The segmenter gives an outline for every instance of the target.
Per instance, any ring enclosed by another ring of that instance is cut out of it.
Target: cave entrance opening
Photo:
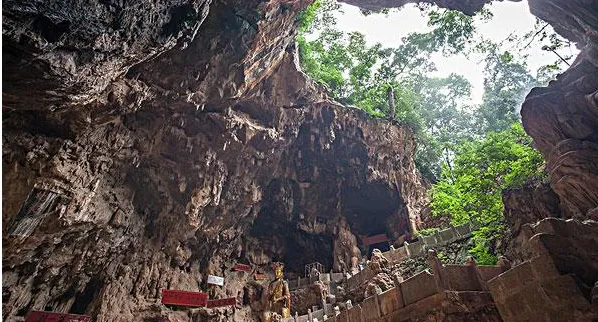
[[[548,23],[531,15],[528,1],[422,1],[418,4],[408,4],[396,9],[389,9],[382,6],[419,1],[374,1],[344,0],[354,6],[329,0],[317,0],[299,16],[301,23],[296,43],[301,69],[316,82],[324,86],[329,97],[342,105],[360,110],[380,124],[405,128],[414,136],[403,138],[414,144],[404,151],[407,156],[400,166],[408,169],[412,153],[415,165],[431,190],[429,212],[409,213],[411,206],[369,187],[344,191],[344,210],[353,228],[363,236],[385,233],[399,243],[409,239],[416,229],[435,228],[448,224],[458,225],[473,221],[479,229],[475,247],[469,249],[479,258],[497,259],[496,246],[500,243],[495,232],[504,232],[502,190],[542,177],[544,158],[533,146],[522,125],[521,105],[532,88],[546,85],[572,64],[579,51],[574,44],[557,34]],[[401,195],[408,203],[413,199],[409,188],[401,187]],[[381,130],[378,138],[381,145],[390,144],[385,130]],[[403,218],[409,223],[411,231],[400,229]],[[362,253],[371,247],[362,244]],[[447,7],[439,7],[430,3],[439,3]],[[523,165],[512,160],[525,160]]]
[[[349,187],[343,190],[342,198],[345,215],[352,229],[360,238],[362,255],[369,256],[375,247],[382,251],[389,250],[391,245],[402,236],[411,235],[412,229],[409,225],[409,215],[404,201],[398,191],[391,189],[387,184],[370,184],[363,187]]]
[[[256,243],[263,253],[273,262],[283,262],[285,266],[285,276],[290,279],[304,276],[306,264],[317,262],[322,264],[322,269],[328,271],[332,269],[334,261],[333,257],[334,247],[333,236],[327,228],[327,222],[324,217],[313,216],[309,217],[300,214],[302,193],[297,182],[290,179],[276,179],[269,184],[265,194],[262,208],[254,222],[249,236],[257,241]]]
[[[301,24],[297,40],[297,48],[301,69],[314,80],[327,88],[330,97],[342,104],[360,109],[373,117],[409,126],[413,130],[416,143],[415,159],[418,170],[429,182],[434,183],[444,179],[443,166],[450,167],[463,142],[479,139],[490,133],[505,131],[512,125],[520,122],[520,107],[525,97],[533,87],[545,85],[569,65],[578,52],[574,44],[558,35],[549,24],[538,19],[530,13],[527,1],[490,2],[483,7],[484,1],[473,1],[462,4],[438,0],[463,11],[447,10],[424,1],[418,4],[408,4],[398,8],[384,8],[380,2],[346,0],[348,4],[331,0],[317,0],[300,16]]]

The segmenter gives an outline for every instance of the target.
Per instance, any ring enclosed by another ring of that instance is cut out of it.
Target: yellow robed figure
[[[273,264],[276,279],[269,283],[267,291],[267,305],[266,310],[264,313],[264,322],[270,322],[272,318],[272,312],[279,314],[283,318],[290,318],[290,308],[291,304],[290,293],[287,281],[283,279],[283,274],[284,264],[278,262]]]

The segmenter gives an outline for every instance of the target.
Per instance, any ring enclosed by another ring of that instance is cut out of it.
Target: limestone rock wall
[[[521,112],[525,129],[534,139],[534,143],[546,158],[548,171],[551,178],[551,186],[563,203],[563,210],[568,217],[597,219],[596,210],[598,206],[598,188],[596,184],[598,177],[598,117],[598,54],[593,51],[594,47],[588,46],[577,60],[576,65],[563,74],[546,88],[535,88],[527,97]]]
[[[349,109],[328,100],[322,90],[297,70],[293,50],[297,14],[309,1],[199,1],[87,1],[3,2],[3,214],[3,320],[12,321],[33,309],[90,314],[98,321],[168,320],[185,321],[193,316],[217,322],[231,317],[256,318],[248,307],[235,313],[230,310],[191,313],[169,311],[159,304],[160,289],[206,290],[206,274],[223,275],[228,282],[216,296],[238,296],[251,280],[230,270],[236,262],[248,263],[265,273],[270,260],[287,261],[289,274],[301,274],[304,263],[320,261],[329,269],[350,270],[359,244],[358,236],[385,232],[394,236],[407,226],[416,227],[426,202],[423,185],[413,163],[414,140],[409,130],[380,120],[372,120],[358,110]],[[587,47],[573,68],[548,87],[531,92],[522,111],[525,126],[549,161],[553,188],[573,216],[594,216],[596,205],[595,185],[596,103],[595,4],[591,1],[537,1],[530,1],[533,10],[556,14],[549,21],[571,32],[570,38]],[[469,13],[485,1],[468,1],[466,8],[451,1],[437,1]]]
[[[562,210],[563,206],[558,195],[552,189],[549,183],[534,181],[526,184],[520,187],[510,189],[503,191],[503,200],[505,207],[505,220],[506,220],[504,236],[498,246],[501,254],[504,254],[514,264],[519,264],[526,260],[529,256],[524,250],[524,245],[530,237],[525,232],[525,225],[533,224],[543,219],[552,217],[561,218],[568,216]]]
[[[417,176],[412,160],[413,141],[409,131],[382,122],[369,120],[358,112],[325,101],[301,108],[278,108],[272,111],[270,123],[243,111],[243,102],[223,111],[199,111],[193,108],[143,110],[123,116],[107,124],[93,128],[72,140],[7,130],[3,137],[4,171],[4,258],[4,317],[19,315],[33,308],[94,314],[101,321],[130,320],[157,301],[161,288],[197,290],[202,287],[207,273],[225,276],[237,260],[265,266],[273,259],[287,262],[289,272],[301,272],[309,261],[321,261],[329,268],[348,269],[356,247],[356,237],[346,238],[367,228],[357,221],[337,225],[341,217],[380,215],[392,216],[399,207],[417,209],[424,199],[411,200],[400,189],[418,189]],[[24,220],[15,216],[30,190],[44,180],[67,188],[69,201],[63,211],[53,210],[29,236],[10,236],[10,227]],[[365,212],[371,189],[386,199],[380,214]],[[360,198],[363,208],[354,208],[355,198]],[[386,136],[379,136],[380,127],[387,130]],[[386,146],[374,146],[374,142],[388,142]]]
[[[560,198],[563,205],[562,210],[566,216],[581,219],[589,218],[598,219],[598,187],[596,183],[598,176],[598,104],[598,3],[594,1],[580,1],[536,0],[530,2],[530,8],[532,13],[552,24],[557,32],[577,43],[583,50],[570,68],[546,87],[533,89],[524,102],[521,112],[524,127],[527,133],[534,138],[534,144],[544,155],[547,161],[547,167],[551,180],[551,187]]]
[[[216,1],[163,4],[164,10],[154,10],[141,3],[99,3],[84,22],[81,9],[86,4],[36,3],[27,8],[15,3],[5,4],[5,66],[15,63],[7,71],[3,119],[3,320],[12,321],[33,309],[88,314],[98,321],[187,320],[191,318],[219,321],[231,318],[256,319],[260,286],[250,276],[230,271],[240,261],[268,274],[271,260],[285,261],[289,277],[303,273],[303,266],[313,260],[325,264],[325,269],[349,270],[355,261],[360,236],[379,231],[392,234],[402,217],[417,225],[417,214],[426,204],[425,192],[413,162],[414,138],[408,129],[370,118],[359,110],[349,109],[327,100],[322,90],[297,70],[293,51],[295,15],[307,2],[287,1]],[[162,288],[205,292],[207,273],[226,277],[226,286],[215,291],[218,298],[249,294],[248,306],[238,311],[173,312],[158,303]],[[59,35],[49,34],[49,25],[59,29]],[[102,44],[113,46],[113,51],[100,49]]]
[[[180,44],[186,43],[193,39],[203,20],[207,17],[211,1],[199,0],[195,1],[177,0],[156,1],[149,3],[145,1],[60,1],[34,1],[26,3],[16,0],[3,3],[3,61],[4,71],[3,104],[5,108],[46,109],[50,106],[59,106],[61,102],[76,100],[91,100],[117,78],[121,76],[132,66],[157,55]]]

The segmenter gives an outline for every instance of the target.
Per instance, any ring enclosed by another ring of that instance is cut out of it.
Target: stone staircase
[[[453,242],[471,237],[472,233],[475,229],[470,223],[452,227],[433,233],[432,235],[420,237],[418,241],[411,243],[405,242],[405,246],[385,252],[382,254],[389,260],[396,263],[408,258],[424,255],[426,249],[430,249],[445,245]]]
[[[343,322],[442,320],[454,313],[454,320],[491,321],[521,322],[528,321],[568,322],[573,321],[598,321],[598,261],[598,223],[591,221],[583,222],[549,218],[527,227],[529,239],[523,246],[529,259],[514,267],[506,260],[499,260],[499,265],[488,266],[478,265],[470,258],[465,265],[446,265],[441,263],[433,250],[428,250],[427,257],[431,270],[423,271],[403,281],[396,282],[394,287],[366,298],[358,304],[342,303],[337,307],[327,304],[324,309],[310,311],[307,315],[293,317],[285,321],[312,322],[316,321]],[[345,281],[347,287],[356,287],[374,278],[377,274],[367,268]],[[446,239],[459,238],[468,234],[462,233]]]
[[[488,290],[487,281],[508,270],[508,266],[479,266],[472,260],[465,265],[444,265],[439,261],[434,252],[430,251],[428,258],[432,271],[423,271],[397,284],[389,290],[368,297],[356,305],[347,304],[342,310],[328,305],[323,309],[310,312],[306,315],[289,318],[285,321],[307,322],[322,321],[332,322],[341,321],[361,322],[374,321],[402,321],[418,315],[423,315],[431,308],[442,307],[444,302],[449,302],[462,297],[463,301],[478,302],[476,307],[493,306],[492,298]],[[363,278],[362,283],[368,280],[369,273],[366,273],[358,279]],[[492,314],[499,316],[495,310]],[[355,275],[346,282],[353,280]]]
[[[426,250],[441,246],[471,237],[474,228],[469,224],[459,226],[451,227],[437,232],[432,235],[420,237],[418,241],[409,244],[405,241],[405,245],[399,248],[390,250],[381,254],[394,265],[406,259],[424,255]],[[344,284],[346,289],[352,289],[360,285],[365,281],[372,279],[377,274],[371,268],[365,267],[364,269],[347,279]]]

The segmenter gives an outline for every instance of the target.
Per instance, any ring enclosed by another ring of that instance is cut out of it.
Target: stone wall
[[[431,235],[425,236],[421,236],[416,242],[410,243],[405,242],[404,246],[383,253],[383,256],[393,262],[399,262],[407,258],[420,256],[424,255],[427,249],[431,249],[461,240],[469,238],[474,228],[469,224],[465,224],[460,226],[451,227],[438,231]]]
[[[453,305],[460,306],[462,316],[477,317],[483,320],[498,321],[498,314],[493,305],[486,281],[493,278],[506,271],[509,267],[503,266],[478,266],[472,259],[465,265],[443,265],[434,252],[430,251],[427,256],[433,273],[427,270],[419,273],[403,281],[397,282],[394,287],[367,297],[362,301],[343,308],[338,316],[330,308],[312,312],[307,315],[289,319],[288,321],[311,321],[323,314],[332,317],[324,321],[357,321],[361,322],[370,321],[409,321],[437,314],[453,314],[460,310],[440,312]]]
[[[432,296],[440,291],[437,286],[435,282],[434,277],[429,271],[424,271],[406,280],[399,285],[404,305],[408,305],[412,304],[429,296]]]
[[[371,267],[367,265],[364,269],[347,279],[345,283],[346,289],[350,290],[361,285],[365,282],[372,279],[377,273],[373,271]]]
[[[593,321],[598,318],[598,304],[590,295],[596,292],[598,279],[598,223],[590,221],[584,223],[574,220],[547,218],[536,224],[523,226],[523,231],[527,231],[528,241],[523,246],[529,259],[500,275],[488,281],[488,286],[503,320],[509,322],[537,320],[548,321]]]

